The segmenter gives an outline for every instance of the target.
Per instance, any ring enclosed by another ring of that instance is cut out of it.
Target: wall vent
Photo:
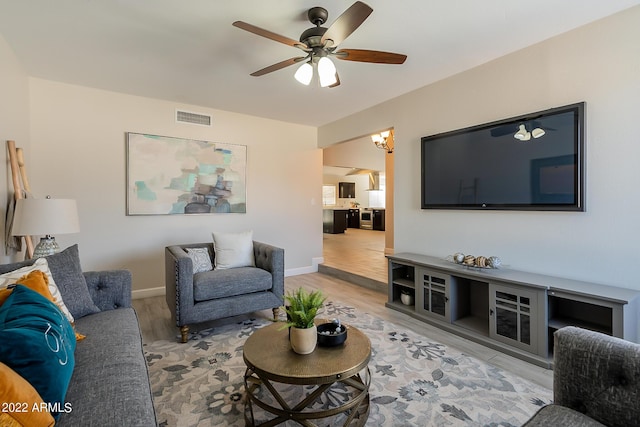
[[[212,122],[212,117],[209,115],[202,114],[180,110],[176,110],[176,122],[183,123],[193,124],[205,126],[211,126]]]

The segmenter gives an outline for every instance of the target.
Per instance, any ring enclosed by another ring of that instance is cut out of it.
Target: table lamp
[[[44,235],[34,250],[33,259],[57,253],[60,249],[52,234],[67,234],[79,232],[79,222],[76,201],[72,199],[53,199],[48,196],[44,199],[29,198],[16,200],[16,206],[12,234],[16,236],[33,236]]]

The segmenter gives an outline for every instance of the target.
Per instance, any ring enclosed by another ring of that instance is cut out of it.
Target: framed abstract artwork
[[[126,136],[127,166],[127,215],[162,215],[224,213],[246,213],[246,174],[247,146],[127,132]]]

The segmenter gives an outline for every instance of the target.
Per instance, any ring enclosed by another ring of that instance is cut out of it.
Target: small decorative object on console
[[[401,296],[401,302],[405,305],[413,305],[414,303],[414,294],[412,290],[407,289],[403,289],[402,288],[400,298]]]
[[[480,256],[466,255],[462,253],[458,252],[453,255],[447,257],[447,260],[455,263],[470,267],[483,268],[491,268],[496,269],[501,266],[501,261],[499,257],[495,256],[486,257],[484,256]]]
[[[332,323],[324,323],[317,326],[317,345],[327,347],[342,345],[346,340],[347,336],[347,328],[340,323],[339,319],[333,319]]]

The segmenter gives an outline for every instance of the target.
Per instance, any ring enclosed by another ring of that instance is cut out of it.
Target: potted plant
[[[302,354],[308,354],[314,351],[317,341],[317,330],[314,321],[319,309],[323,304],[326,298],[320,290],[308,292],[301,287],[294,292],[289,292],[284,296],[287,303],[285,310],[287,314],[287,324],[283,327],[290,327],[290,341],[292,349],[297,353]]]

